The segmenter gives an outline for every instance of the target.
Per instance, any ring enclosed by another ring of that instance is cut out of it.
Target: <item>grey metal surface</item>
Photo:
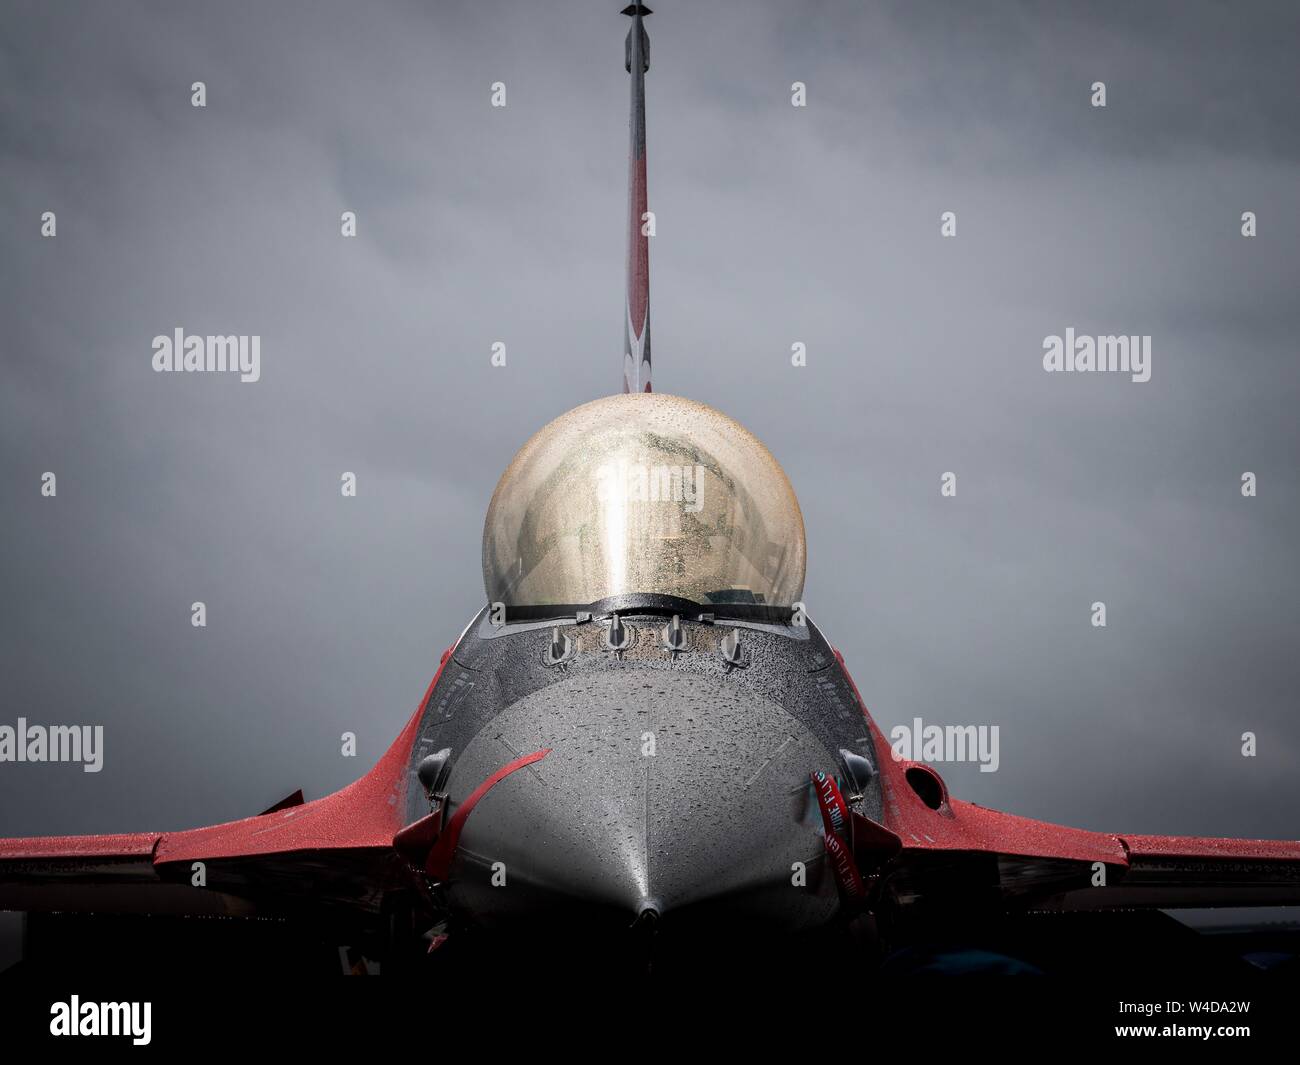
[[[835,887],[824,874],[818,814],[809,790],[809,774],[816,769],[842,773],[842,748],[876,761],[862,709],[818,629],[748,628],[740,633],[743,666],[728,662],[719,651],[735,627],[682,619],[679,650],[665,646],[663,616],[632,616],[621,619],[629,642],[623,651],[608,648],[608,619],[560,624],[572,656],[557,664],[552,653],[555,623],[485,630],[473,623],[449,660],[426,706],[413,752],[408,811],[411,821],[427,812],[427,799],[413,772],[425,756],[449,746],[454,761],[447,786],[453,812],[489,775],[524,754],[551,747],[548,758],[508,776],[484,797],[469,817],[446,891],[450,905],[479,924],[493,924],[576,907],[594,921],[602,912],[625,924],[648,905],[671,921],[676,914],[713,908],[728,920],[756,916],[774,927],[799,928],[829,921],[838,908]],[[861,812],[878,820],[882,813],[878,781],[862,789]],[[795,885],[795,862],[805,863],[807,884]]]
[[[823,851],[817,809],[809,799],[809,767],[836,765],[835,753],[822,747],[809,731],[773,702],[728,682],[634,666],[568,677],[513,704],[477,736],[459,761],[452,796],[457,799],[500,766],[523,753],[552,747],[547,759],[505,779],[477,805],[466,826],[449,898],[465,911],[498,919],[574,902],[625,913],[628,924],[648,904],[668,916],[687,907],[725,898],[731,911],[758,910],[788,928],[828,921],[838,906],[834,886],[820,875]],[[812,869],[807,886],[792,883],[796,861]]]

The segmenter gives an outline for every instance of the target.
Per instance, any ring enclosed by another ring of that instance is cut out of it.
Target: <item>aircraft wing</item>
[[[874,877],[878,892],[897,904],[933,902],[952,907],[970,900],[995,901],[1007,909],[1075,911],[1300,905],[1300,841],[1286,841],[1095,832],[1034,820],[951,798],[938,772],[923,763],[895,759],[887,739],[868,715],[868,726],[878,758],[883,815],[881,825],[869,822],[854,831],[853,849],[862,873]],[[861,706],[861,696],[846,669],[845,674]]]
[[[420,716],[418,709],[391,747],[368,774],[336,793],[308,803],[297,793],[259,815],[223,824],[183,831],[81,836],[0,839],[0,909],[39,912],[245,916],[339,909],[376,913],[385,890],[404,880],[404,868],[393,847],[394,836],[403,826],[409,758]]]
[[[282,911],[299,899],[370,907],[372,893],[384,887],[386,862],[391,855],[398,807],[387,804],[387,789],[373,772],[351,786],[315,802],[292,805],[235,822],[180,832],[0,839],[0,909],[40,912],[144,913],[186,915],[249,915],[263,910]]]
[[[995,885],[1007,906],[1037,909],[1082,910],[1231,906],[1300,905],[1300,841],[1286,841],[1093,832],[1025,818],[950,798],[937,772],[922,763],[892,760],[888,746],[878,734],[877,750],[883,751],[881,770],[884,828],[897,837],[896,856],[880,864],[882,883],[899,901],[926,896],[948,897],[953,890],[976,890],[978,885]]]
[[[1021,817],[950,799],[937,810],[899,809],[907,799],[901,796],[889,829],[898,835],[902,846],[895,861],[901,874],[891,887],[903,895],[925,895],[929,885],[938,883],[943,896],[958,882],[994,883],[1007,906],[1039,910],[1104,910],[1109,909],[1300,905],[1300,842],[1104,833],[1090,832]]]

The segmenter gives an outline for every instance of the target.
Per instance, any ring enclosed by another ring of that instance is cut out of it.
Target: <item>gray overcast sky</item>
[[[764,438],[793,480],[809,524],[809,609],[844,655],[877,721],[998,724],[1000,771],[940,765],[954,794],[986,805],[1097,829],[1285,837],[1300,835],[1300,492],[1299,122],[1300,10],[1294,3],[661,3],[649,21],[648,127],[655,387],[715,404]],[[450,643],[481,602],[480,523],[496,479],[517,447],[552,416],[619,387],[628,97],[618,3],[26,3],[0,2],[1,373],[0,721],[105,725],[105,768],[0,764],[0,835],[180,828],[253,814],[299,786],[315,798],[363,774],[398,733]],[[262,381],[152,373],[150,339],[175,330],[262,336]],[[1152,380],[1043,373],[1042,340],[1066,329],[1153,336]],[[341,211],[357,211],[359,236],[339,236]],[[958,473],[958,497],[940,499],[940,473]],[[340,498],[343,470],[359,474],[359,497]],[[359,734],[357,758],[338,756],[342,731]],[[808,83],[808,108],[790,107],[791,81]],[[208,603],[208,628],[190,627],[192,601]],[[39,497],[43,471],[58,473],[57,499]],[[1093,81],[1107,82],[1108,107],[1088,106]],[[508,107],[489,107],[489,85],[506,82]],[[508,367],[489,367],[494,340],[508,343]],[[1259,236],[1239,235],[1243,210],[1258,213]],[[1259,475],[1258,499],[1239,494],[1244,470]],[[957,237],[938,236],[944,210],[958,213]],[[207,82],[207,109],[190,107],[193,81]],[[789,366],[792,342],[808,344],[807,368]],[[1240,756],[1243,731],[1258,733],[1258,757]],[[1089,625],[1093,600],[1108,606],[1105,630]],[[57,238],[39,236],[45,210],[57,212]]]

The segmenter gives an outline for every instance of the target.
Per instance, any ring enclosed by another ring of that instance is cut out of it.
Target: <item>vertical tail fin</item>
[[[644,75],[649,68],[649,43],[642,18],[652,12],[638,1],[630,5],[621,12],[635,19],[625,43],[625,65],[630,75],[631,93],[628,219],[628,247],[625,321],[624,392],[651,392],[651,346],[650,339],[648,237],[643,231],[644,217],[648,209],[646,154]]]

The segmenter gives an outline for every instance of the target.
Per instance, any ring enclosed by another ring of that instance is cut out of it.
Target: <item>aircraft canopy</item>
[[[512,606],[588,605],[615,594],[656,593],[682,597],[702,604],[749,603],[789,606],[801,599],[807,553],[801,511],[786,474],[761,442],[735,421],[703,404],[662,393],[616,395],[580,406],[547,424],[521,448],[500,480],[489,506],[483,536],[483,568],[488,600]]]

